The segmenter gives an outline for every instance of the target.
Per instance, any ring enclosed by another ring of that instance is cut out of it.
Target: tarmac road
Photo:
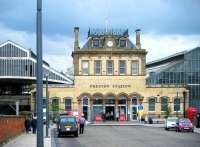
[[[200,147],[200,134],[194,133],[180,133],[173,131],[166,131],[162,128],[158,128],[139,126],[87,126],[85,130],[84,134],[80,134],[78,138],[72,137],[74,136],[69,136],[58,138],[57,139],[57,134],[56,129],[53,129],[51,133],[52,133],[52,147]]]

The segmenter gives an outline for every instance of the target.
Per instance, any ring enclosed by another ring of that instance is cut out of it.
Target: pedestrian
[[[80,120],[79,119],[80,127],[79,133],[82,134],[83,134],[84,131],[85,121],[84,115],[82,113]]]
[[[110,113],[110,120],[114,120],[114,114],[112,110]]]
[[[24,124],[26,131],[26,133],[30,133],[29,132],[31,126],[31,122],[29,118],[27,116],[24,122]]]
[[[117,110],[116,115],[116,121],[119,121],[119,112]]]
[[[37,121],[36,117],[33,117],[32,122],[31,120],[32,132],[34,135],[36,133],[37,125]]]

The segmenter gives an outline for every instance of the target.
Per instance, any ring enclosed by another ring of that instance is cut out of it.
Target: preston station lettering
[[[131,88],[131,85],[121,85],[115,84],[109,85],[107,84],[103,85],[93,84],[88,86],[91,88]]]

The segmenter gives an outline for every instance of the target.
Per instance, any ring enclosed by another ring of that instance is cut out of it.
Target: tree
[[[169,117],[171,113],[171,109],[170,106],[168,106],[165,112],[165,118],[168,118]]]

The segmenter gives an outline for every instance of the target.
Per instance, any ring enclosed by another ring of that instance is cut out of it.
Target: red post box
[[[188,117],[191,121],[192,122],[193,122],[193,118],[196,116],[197,112],[197,108],[193,107],[189,107],[187,110],[187,119]]]

